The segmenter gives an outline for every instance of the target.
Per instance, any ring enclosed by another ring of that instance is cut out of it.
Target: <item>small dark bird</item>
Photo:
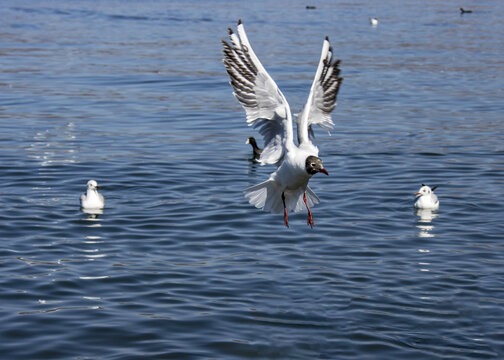
[[[250,144],[252,146],[253,150],[254,157],[256,158],[260,157],[261,153],[262,153],[263,149],[259,148],[256,141],[254,137],[249,137],[246,142],[246,144]]]
[[[466,10],[462,8],[460,8],[460,10],[461,14],[468,13],[472,13],[472,10]]]
[[[316,6],[307,5],[306,8],[307,9],[316,9]]]

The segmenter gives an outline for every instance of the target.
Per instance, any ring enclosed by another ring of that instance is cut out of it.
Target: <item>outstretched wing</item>
[[[259,131],[264,139],[264,148],[259,161],[262,165],[267,164],[279,163],[284,155],[286,147],[294,146],[292,120],[290,108],[284,96],[277,85],[264,68],[254,52],[247,38],[243,24],[238,20],[237,35],[229,28],[230,43],[222,40],[224,57],[223,61],[229,75],[235,96],[245,109],[249,126],[259,127]]]
[[[340,77],[340,70],[339,68],[340,60],[332,61],[333,52],[327,36],[324,41],[320,60],[308,99],[303,109],[296,119],[297,125],[298,141],[300,145],[304,142],[309,142],[311,135],[313,138],[312,124],[318,125],[328,132],[333,128],[334,124],[331,118],[331,112],[336,106],[337,95],[343,78]]]

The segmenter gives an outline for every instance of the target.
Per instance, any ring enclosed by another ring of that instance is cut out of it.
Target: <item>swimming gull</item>
[[[100,188],[95,180],[89,180],[87,183],[87,190],[86,194],[82,194],[80,199],[82,208],[87,209],[102,209],[105,205],[105,203],[103,195],[99,193],[97,189]]]
[[[415,208],[420,209],[424,209],[437,210],[439,207],[439,201],[434,191],[438,186],[434,186],[431,188],[423,183],[421,187],[415,194],[416,199],[414,205]]]

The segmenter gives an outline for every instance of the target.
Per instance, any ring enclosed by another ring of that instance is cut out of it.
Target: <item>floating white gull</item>
[[[80,199],[81,203],[81,207],[84,209],[102,209],[105,205],[104,197],[99,193],[97,189],[99,188],[97,182],[94,180],[89,180],[87,183],[87,194],[82,194]]]
[[[420,209],[424,209],[437,210],[439,207],[439,202],[437,197],[434,193],[434,190],[439,186],[435,186],[431,188],[428,186],[423,184],[419,191],[415,193],[416,199],[414,205],[415,208]]]
[[[275,213],[284,212],[284,222],[288,227],[288,211],[301,211],[306,206],[308,213],[307,223],[313,228],[314,224],[310,206],[319,203],[319,199],[308,185],[310,178],[319,171],[328,175],[318,155],[318,148],[312,144],[310,137],[313,133],[312,125],[317,124],[327,131],[332,128],[334,124],[331,119],[331,111],[335,108],[338,91],[343,79],[339,75],[339,60],[332,61],[332,50],[327,36],[324,42],[320,60],[307,102],[300,114],[296,117],[298,145],[295,146],[291,110],[284,96],[258,59],[249,42],[243,25],[239,19],[236,34],[229,28],[230,43],[223,40],[224,63],[231,80],[234,94],[246,111],[247,123],[259,128],[259,132],[264,138],[264,148],[258,161],[262,164],[276,164],[278,169],[270,175],[268,180],[245,190],[245,196],[253,206]]]
[[[375,17],[368,19],[370,20],[370,24],[373,26],[377,26],[378,24],[378,19]]]

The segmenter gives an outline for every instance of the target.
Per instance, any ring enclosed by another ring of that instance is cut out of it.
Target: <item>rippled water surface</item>
[[[316,10],[305,10],[306,2],[150,1],[7,1],[2,3],[0,34],[0,159],[1,174],[0,211],[0,357],[12,359],[504,359],[504,122],[504,89],[503,1],[474,1],[471,14],[459,15],[459,1],[315,1]],[[255,51],[289,100],[294,113],[300,110],[308,94],[324,36],[329,35],[345,77],[333,118],[336,125],[331,137],[318,130],[316,141],[330,177],[314,176],[310,184],[323,202],[313,209],[315,229],[306,226],[306,213],[290,215],[290,228],[285,228],[281,215],[264,213],[250,206],[243,197],[243,189],[266,179],[273,168],[253,163],[246,138],[257,133],[246,126],[244,113],[232,94],[221,59],[221,41],[239,17],[243,19]],[[101,215],[81,212],[78,199],[89,179],[97,179],[108,204]],[[412,194],[424,183],[439,186],[440,211],[415,213]],[[380,19],[377,28],[368,23],[373,15]]]

